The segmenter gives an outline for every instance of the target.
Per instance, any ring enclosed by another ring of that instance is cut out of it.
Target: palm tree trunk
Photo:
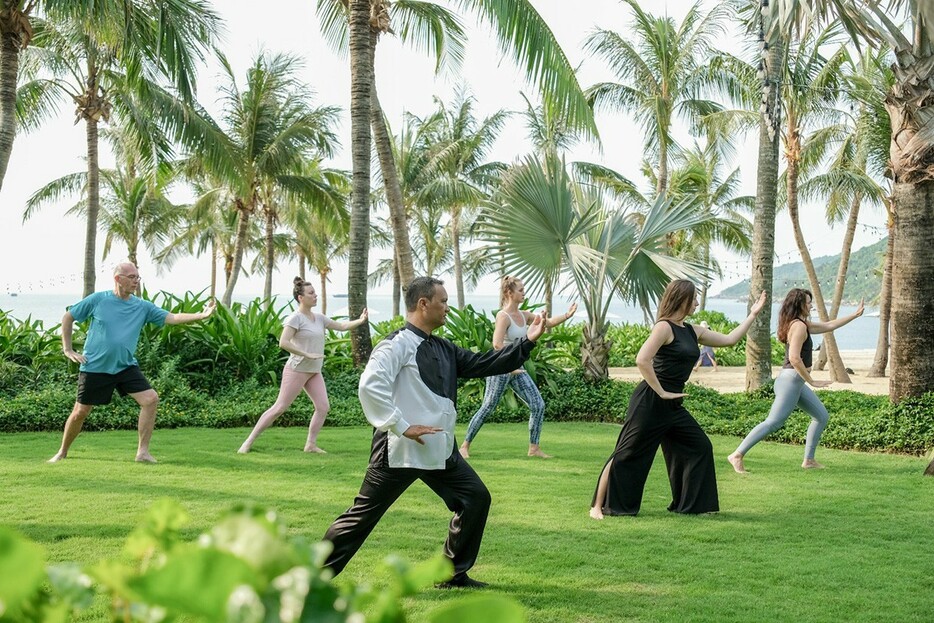
[[[706,278],[701,285],[701,289],[699,305],[699,311],[705,311],[708,292],[710,283]],[[703,262],[704,266],[709,268],[710,264],[710,243],[705,241],[704,246]]]
[[[889,236],[887,245],[881,290],[879,300],[879,333],[873,362],[867,376],[872,377],[885,377],[889,359],[891,307],[892,301],[892,280],[894,252],[894,213],[890,204],[892,198],[886,198],[886,209],[888,216],[888,226]]]
[[[598,382],[608,379],[608,370],[609,354],[612,344],[612,340],[608,339],[605,323],[599,323],[592,318],[591,322],[586,323],[583,328],[581,352],[583,372],[585,379],[591,382]]]
[[[319,273],[320,279],[320,288],[319,292],[320,296],[320,309],[322,314],[326,316],[327,310],[327,275],[328,271],[324,270]]]
[[[275,226],[275,211],[269,206],[264,206],[265,224],[265,265],[266,271],[264,285],[264,299],[267,303],[267,306],[272,306],[272,278],[274,267],[274,243],[273,245]]]
[[[238,205],[238,221],[237,232],[234,251],[226,286],[222,299],[222,304],[229,308],[231,304],[232,294],[235,288],[241,269],[249,224],[249,219],[252,212],[252,206],[248,207],[242,205]]]
[[[403,289],[403,279],[402,281],[398,265],[398,261],[395,261],[393,268],[393,283],[392,306],[392,317],[394,318],[400,315],[400,306]]]
[[[465,296],[463,278],[463,271],[460,250],[460,226],[461,206],[456,206],[452,209],[451,218],[452,241],[453,251],[453,258],[456,289],[458,308],[462,309],[465,305]]]
[[[657,196],[661,197],[665,195],[667,191],[668,179],[668,145],[663,137],[659,135],[659,157],[657,183]]]
[[[349,317],[358,317],[366,305],[369,238],[370,176],[370,142],[371,94],[373,82],[373,57],[376,35],[371,32],[369,24],[370,0],[350,0],[350,48],[351,82],[352,188],[350,237],[348,267],[348,295]],[[364,323],[351,331],[351,339],[353,358],[356,365],[362,365],[368,360],[372,346],[369,334],[369,323]]]
[[[9,163],[17,127],[16,103],[17,82],[19,62],[19,54],[22,47],[21,35],[15,27],[13,21],[18,13],[14,13],[13,9],[5,9],[0,14],[0,189],[2,189],[4,177]]]
[[[397,170],[392,150],[389,130],[378,100],[375,81],[371,93],[371,123],[375,145],[379,160],[390,214],[390,223],[392,231],[397,265],[399,269],[403,289],[415,278],[411,246],[408,234],[408,223]]]
[[[216,297],[217,278],[217,263],[218,253],[216,240],[212,238],[211,243],[211,266],[210,289],[210,298],[213,299]]]
[[[553,308],[553,285],[551,279],[546,278],[544,284],[545,308],[545,312],[547,317],[551,317]]]
[[[304,254],[300,251],[298,252],[299,266],[299,277],[303,280],[305,280],[306,270],[306,259]]]
[[[837,316],[842,300],[850,256],[857,226],[862,197],[858,192],[853,199],[848,217],[847,224],[834,290],[829,317],[834,320]],[[822,371],[828,357],[826,349],[821,349],[816,368]]]
[[[233,255],[227,254],[225,251],[224,258],[224,281],[225,285],[230,282],[231,277],[233,273],[234,257]]]
[[[760,115],[757,167],[757,185],[754,215],[749,304],[757,298],[762,290],[767,293],[767,304],[754,321],[747,334],[745,388],[747,392],[757,389],[771,380],[771,332],[770,327],[772,306],[775,222],[779,161],[779,138],[770,119],[779,117],[780,111],[774,110],[770,115]],[[777,39],[770,43],[768,55],[768,78],[772,86],[780,81],[784,44]],[[778,87],[771,86],[772,92]]]
[[[890,398],[894,403],[908,397],[934,391],[934,331],[929,330],[931,319],[934,315],[934,251],[930,236],[934,229],[934,182],[926,181],[911,183],[896,181],[893,194],[895,209],[895,226],[893,258],[892,307],[892,332]]]
[[[94,292],[96,280],[96,248],[97,226],[100,203],[99,201],[98,125],[96,120],[89,117],[86,121],[86,134],[88,165],[88,196],[83,283],[83,295],[87,296]]]
[[[786,171],[788,212],[792,222],[795,240],[809,281],[815,307],[822,322],[827,322],[829,319],[817,274],[800,226],[798,203],[798,177],[801,148],[800,137],[795,118],[789,117],[786,141],[786,156],[787,166]],[[832,332],[826,332],[824,336],[822,349],[827,349],[831,368],[831,379],[837,382],[851,383],[842,361]]]

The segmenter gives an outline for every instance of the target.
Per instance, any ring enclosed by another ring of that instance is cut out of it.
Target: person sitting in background
[[[695,371],[701,366],[712,366],[714,373],[717,369],[718,365],[714,353],[713,347],[708,345],[702,345],[699,358],[693,369]],[[700,327],[708,328],[708,323],[702,320],[699,324]]]

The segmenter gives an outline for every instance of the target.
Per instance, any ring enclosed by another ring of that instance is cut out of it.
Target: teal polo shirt
[[[126,300],[122,299],[111,290],[93,293],[70,307],[69,311],[76,321],[91,320],[83,353],[88,360],[80,366],[80,370],[85,372],[115,374],[131,366],[138,365],[135,352],[142,327],[148,322],[162,327],[169,312],[147,301],[132,295]]]

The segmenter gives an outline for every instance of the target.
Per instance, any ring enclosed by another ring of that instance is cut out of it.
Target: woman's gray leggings
[[[507,374],[487,377],[484,399],[480,408],[472,418],[468,426],[466,441],[471,443],[482,426],[486,418],[496,407],[506,390],[507,386],[512,385],[514,391],[530,408],[529,430],[531,444],[538,444],[540,437],[545,405],[538,388],[528,373],[523,372],[519,374]]]
[[[818,443],[829,418],[828,412],[811,388],[807,386],[803,378],[793,369],[782,369],[774,383],[775,400],[766,419],[755,427],[745,438],[737,449],[737,453],[744,455],[757,443],[773,432],[781,428],[794,409],[797,406],[811,417],[811,422],[808,428],[804,455],[806,460],[813,460]]]

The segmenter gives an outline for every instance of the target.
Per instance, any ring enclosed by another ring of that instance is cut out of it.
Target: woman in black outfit
[[[676,280],[668,285],[659,304],[657,320],[650,336],[640,349],[636,361],[644,379],[634,391],[616,447],[601,473],[590,510],[590,517],[603,520],[604,515],[636,515],[640,509],[645,481],[660,444],[668,470],[673,499],[668,511],[693,514],[719,511],[714,461],[711,442],[683,404],[683,389],[699,356],[699,344],[720,347],[734,345],[744,336],[767,299],[763,291],[746,319],[726,336],[703,326],[694,327],[683,321],[697,308],[696,290],[692,281]]]

